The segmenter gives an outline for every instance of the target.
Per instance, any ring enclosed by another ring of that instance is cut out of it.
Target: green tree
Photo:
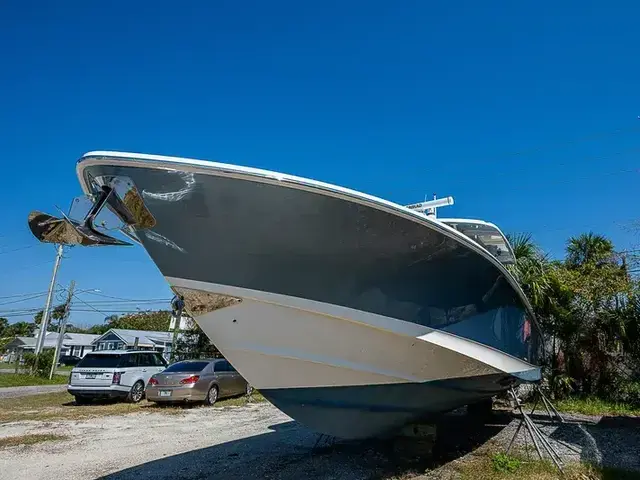
[[[34,353],[28,352],[24,354],[24,360],[25,364],[33,374],[44,377],[48,377],[54,360],[54,349],[51,348],[43,350],[37,357]]]
[[[508,268],[521,285],[531,302],[543,331],[551,357],[548,363],[551,385],[559,388],[571,384],[577,393],[613,396],[622,390],[634,373],[640,374],[639,319],[640,306],[637,282],[630,275],[624,261],[616,256],[613,243],[604,236],[589,233],[568,239],[566,258],[562,261],[550,261],[536,246],[528,235],[510,237],[517,261]]]
[[[105,333],[110,329],[109,325],[105,324],[97,324],[89,327],[86,331],[86,333],[93,334],[101,335]]]
[[[9,323],[7,318],[1,317],[0,318],[0,338],[5,337],[6,332],[9,327]]]
[[[168,332],[171,316],[171,312],[166,310],[159,310],[157,311],[148,311],[124,314],[119,316],[113,315],[106,318],[105,322],[108,328],[130,329],[139,330],[161,331]]]
[[[17,322],[9,325],[7,331],[7,336],[32,336],[36,329],[36,324],[28,322],[21,321],[23,322]]]
[[[222,357],[221,353],[204,332],[200,328],[196,322],[192,322],[194,327],[184,332],[180,333],[176,345],[175,356],[176,360],[194,359],[201,358],[217,358]]]
[[[59,327],[60,320],[64,317],[66,305],[65,304],[61,304],[54,307],[51,312],[50,317],[49,324],[47,330],[50,331],[57,332]],[[44,315],[44,310],[39,310],[34,316],[34,322],[38,327],[41,323]]]
[[[87,328],[81,326],[77,326],[69,323],[67,323],[65,328],[65,332],[68,333],[89,333]]]
[[[589,264],[596,265],[604,263],[612,262],[614,258],[614,252],[613,243],[606,237],[589,232],[580,235],[576,237],[571,237],[568,241],[566,249],[567,254],[566,259],[567,266],[571,268],[579,268]]]
[[[533,241],[530,234],[508,235],[508,239],[514,251],[516,263],[508,266],[510,271],[518,281],[538,314],[547,315],[546,310],[551,279],[549,275],[550,271],[550,264],[547,257]]]

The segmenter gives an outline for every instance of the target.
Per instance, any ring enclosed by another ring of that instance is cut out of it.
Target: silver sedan
[[[237,372],[229,362],[223,359],[207,359],[205,360],[188,360],[174,363],[161,372],[152,376],[149,381],[145,391],[147,400],[158,403],[181,402],[204,402],[212,406],[220,398],[252,393],[252,389],[245,379]]]

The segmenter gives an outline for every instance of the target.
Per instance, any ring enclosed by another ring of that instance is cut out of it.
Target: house
[[[94,351],[110,350],[151,350],[161,352],[166,359],[170,355],[173,336],[171,332],[154,331],[119,329],[110,329],[92,342],[92,347]]]
[[[69,350],[69,355],[77,356],[82,358],[87,353],[93,350],[93,342],[100,336],[95,334],[73,333],[66,333],[63,342],[63,348],[67,347]]]
[[[36,337],[17,336],[5,345],[5,351],[7,355],[5,362],[12,363],[21,358],[24,352],[33,352],[35,349]],[[45,344],[47,343],[47,339],[45,337]],[[51,348],[49,345],[47,348]]]
[[[92,342],[100,336],[98,335],[71,333],[65,333],[63,338],[60,355],[74,355],[80,357],[84,357],[84,355],[92,350]],[[24,352],[34,352],[35,350],[38,335],[28,337],[18,336],[5,345],[5,349],[8,354],[8,361],[12,362],[21,357]],[[47,332],[44,341],[43,349],[55,349],[58,341],[58,332]]]

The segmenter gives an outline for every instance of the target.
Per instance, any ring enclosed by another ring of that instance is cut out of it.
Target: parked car
[[[166,402],[204,402],[209,405],[213,405],[219,398],[251,393],[252,388],[227,360],[221,359],[208,359],[204,360],[190,360],[174,363],[162,372],[152,376],[147,384],[146,393],[147,400],[159,403]]]
[[[81,357],[70,355],[62,355],[59,359],[59,365],[64,366],[74,366],[76,365],[82,360]]]
[[[139,402],[144,397],[145,387],[152,376],[166,368],[167,363],[159,353],[151,351],[116,351],[102,351],[89,353],[72,369],[69,379],[68,392],[76,398],[76,404],[82,404],[97,398],[121,398],[133,403]]]

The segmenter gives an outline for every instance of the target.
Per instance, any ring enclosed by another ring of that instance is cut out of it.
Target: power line
[[[4,296],[0,296],[0,299],[16,298],[29,296],[36,295],[46,294],[47,292],[48,291],[44,291],[42,292],[35,292],[29,293],[19,294]]]
[[[18,269],[7,270],[3,272],[0,272],[0,276],[3,275],[15,274],[18,271],[26,270],[32,268],[49,264],[53,263],[56,260],[50,260],[48,261],[30,265],[24,267],[16,268]]]
[[[20,309],[10,310],[2,312],[0,312],[0,316],[10,316],[29,315],[33,315],[37,313],[43,309],[41,308],[37,308],[33,309]]]
[[[552,142],[516,152],[510,152],[496,155],[492,158],[499,158],[519,156],[524,156],[547,150],[547,151],[551,148],[569,146],[579,143],[624,133],[633,133],[640,132],[640,127],[636,126],[628,128],[621,128],[611,131],[593,133],[567,140]]]
[[[96,292],[81,292],[87,294],[99,296],[107,298],[125,301],[135,302],[150,301],[163,301],[170,302],[171,300],[170,298],[152,299],[131,299],[120,297],[108,295]]]
[[[11,253],[23,250],[29,249],[39,245],[41,244],[33,244],[31,245],[30,245],[13,249],[12,250],[0,251],[0,255]]]
[[[583,163],[596,161],[600,163],[609,160],[613,157],[619,156],[627,154],[640,152],[640,147],[635,147],[606,155],[601,155],[586,157],[580,159]],[[473,180],[488,178],[494,178],[500,176],[511,175],[522,171],[522,168],[505,168],[498,171],[492,171],[484,173],[474,173]],[[580,180],[591,179],[590,175],[582,175],[578,176],[574,174],[560,178],[551,178],[545,179],[544,184],[551,184],[555,185],[562,184],[575,183]],[[613,170],[602,173],[597,173],[597,179],[607,176],[618,175],[622,173],[639,173],[640,169],[636,168],[624,168],[626,169]],[[521,189],[523,185],[503,185],[502,188],[515,189]],[[567,162],[554,162],[552,166],[568,166]]]
[[[3,310],[4,313],[13,312],[33,311],[43,310],[42,309],[41,307],[23,307],[21,308],[17,308],[5,310]]]
[[[103,301],[92,301],[92,304],[97,305],[115,305],[126,306],[126,304],[147,304],[168,303],[164,300],[140,300],[134,301],[124,300],[120,301],[116,300],[112,300],[110,301],[107,300]]]
[[[106,317],[113,314],[120,313],[118,314],[127,313],[137,313],[149,311],[158,311],[156,310],[133,310],[129,309],[125,310],[108,310],[108,313],[102,312],[92,307],[90,309],[84,308],[76,308],[72,310],[75,312],[95,312],[105,316]]]
[[[530,233],[535,235],[558,232],[563,231],[568,231],[572,230],[577,231],[585,231],[593,230],[593,226],[591,225],[574,226],[566,225],[558,227],[552,227],[548,224],[542,224],[544,225],[537,226],[536,229],[528,229],[523,231],[519,231],[513,232],[514,234],[523,233]],[[616,220],[605,223],[599,230],[601,230],[605,227],[616,226],[621,226],[629,223],[636,220],[626,220],[622,221]]]
[[[105,313],[93,307],[93,306],[86,302],[75,294],[73,294],[73,297],[82,303],[86,305],[92,309],[94,311],[106,317],[109,315]],[[75,309],[73,310],[77,311],[81,311],[83,310]]]
[[[47,291],[43,293],[39,294],[28,297],[23,297],[25,298],[4,302],[0,303],[0,305],[4,305],[18,303],[31,300],[36,298],[41,297],[47,294]]]

